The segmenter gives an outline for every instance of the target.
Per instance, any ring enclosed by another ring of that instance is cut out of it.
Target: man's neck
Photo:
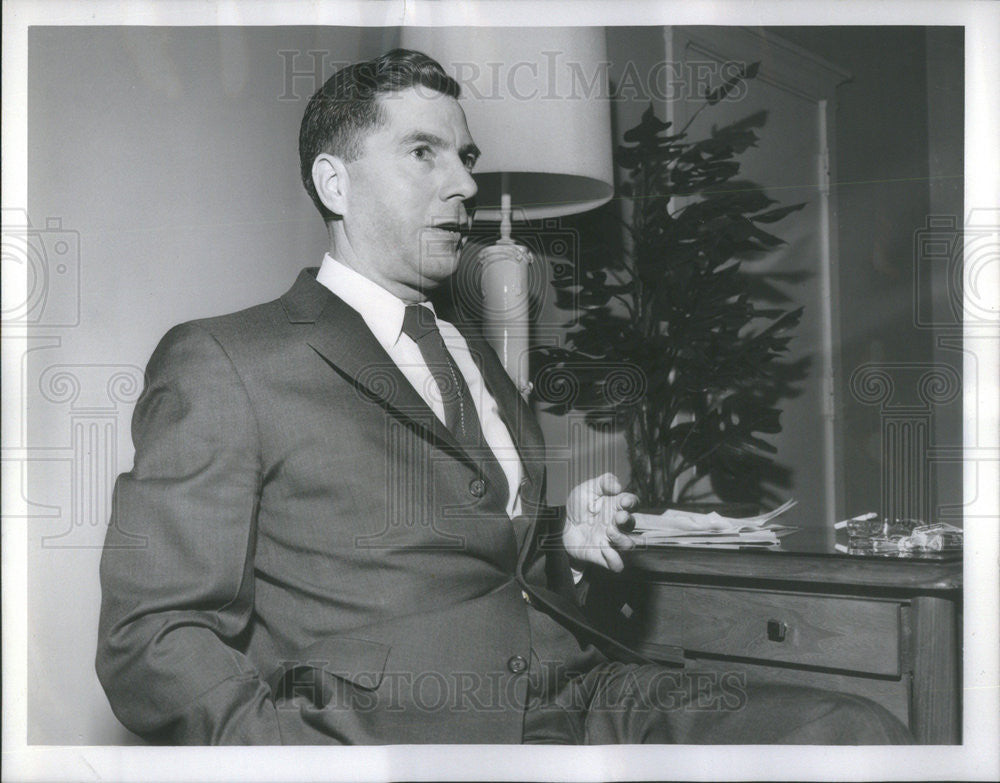
[[[428,297],[421,291],[385,277],[369,264],[362,261],[351,252],[338,253],[336,242],[331,242],[328,252],[331,258],[361,275],[392,294],[407,304],[426,302]]]

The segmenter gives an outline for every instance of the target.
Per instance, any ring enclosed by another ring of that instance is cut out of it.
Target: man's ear
[[[336,156],[325,153],[321,153],[314,159],[312,167],[312,179],[317,195],[326,208],[331,212],[342,217],[346,214],[347,204],[347,196],[349,189],[349,178],[346,166],[342,159]]]

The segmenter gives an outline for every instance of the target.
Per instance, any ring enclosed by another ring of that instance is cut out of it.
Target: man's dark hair
[[[335,217],[319,199],[312,180],[312,166],[316,157],[323,153],[335,155],[350,163],[361,155],[365,134],[384,122],[384,113],[379,102],[381,96],[413,87],[421,86],[454,98],[459,96],[460,86],[452,77],[448,76],[438,62],[420,52],[402,49],[395,49],[375,59],[351,65],[339,70],[310,98],[302,120],[299,136],[300,171],[303,183],[314,204],[327,222]]]

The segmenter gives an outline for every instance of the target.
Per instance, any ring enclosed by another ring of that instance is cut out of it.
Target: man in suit
[[[281,299],[226,316],[179,325],[165,336],[149,361],[146,386],[134,414],[135,466],[119,478],[101,569],[103,595],[96,669],[116,714],[130,729],[156,742],[265,744],[463,742],[906,742],[905,729],[871,702],[807,689],[760,689],[733,681],[694,691],[684,670],[645,662],[590,627],[575,603],[571,560],[619,570],[632,497],[609,475],[588,480],[571,492],[565,510],[544,507],[543,443],[536,421],[485,342],[471,327],[439,318],[427,298],[455,272],[468,201],[477,191],[470,173],[478,153],[457,100],[458,85],[425,55],[400,50],[339,71],[309,100],[299,138],[303,182],[328,225],[331,249],[318,269],[305,270]],[[122,547],[123,530],[146,537],[144,548]]]

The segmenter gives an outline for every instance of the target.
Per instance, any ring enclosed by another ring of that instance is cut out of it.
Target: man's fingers
[[[631,493],[623,493],[621,483],[615,474],[607,472],[593,480],[595,489],[587,505],[587,510],[592,514],[600,513],[606,498],[613,497],[620,508],[631,507],[638,503],[638,498]]]
[[[572,546],[568,547],[571,555],[581,561],[590,562],[617,572],[624,570],[624,562],[618,552],[630,550],[635,547],[635,541],[625,534],[617,530],[613,526],[609,526],[600,532],[592,530],[586,541]]]
[[[629,509],[635,508],[639,502],[638,496],[632,493],[622,493],[619,499],[619,503],[622,508]]]
[[[608,539],[616,549],[625,550],[634,548],[635,542],[630,536],[625,533],[613,528],[609,528],[608,533]]]
[[[600,476],[598,480],[598,487],[600,492],[604,494],[616,494],[622,492],[622,487],[618,478],[612,473],[608,472]]]
[[[624,568],[624,564],[621,558],[617,552],[609,546],[601,548],[601,554],[607,568],[614,572],[621,572]]]
[[[625,532],[629,532],[635,527],[635,519],[627,510],[618,510],[614,516],[614,523],[617,528]]]

